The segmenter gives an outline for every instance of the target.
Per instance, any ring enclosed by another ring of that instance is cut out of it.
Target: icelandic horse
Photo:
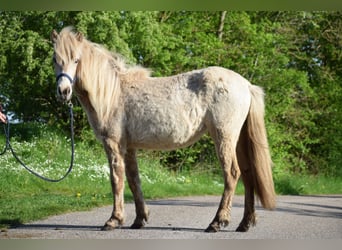
[[[256,225],[255,205],[255,193],[265,209],[275,209],[275,194],[271,167],[272,163],[269,150],[264,120],[264,93],[260,87],[253,85],[236,72],[220,67],[209,67],[167,77],[151,77],[149,70],[139,66],[127,65],[121,56],[111,52],[103,46],[89,41],[79,32],[73,31],[72,27],[65,27],[59,34],[54,30],[51,34],[54,51],[53,57],[57,86],[57,95],[61,101],[69,102],[74,91],[86,113],[90,124],[96,136],[102,143],[108,159],[110,170],[110,179],[113,195],[113,212],[102,229],[111,230],[124,223],[124,178],[126,177],[135,202],[136,216],[131,228],[142,228],[148,220],[149,212],[143,197],[136,156],[137,149],[171,150],[192,145],[205,133],[209,134],[214,142],[218,158],[223,171],[224,191],[216,214],[205,232],[216,232],[229,223],[233,197],[238,180],[241,175],[245,190],[245,201],[243,218],[236,231],[247,231],[251,225]]]

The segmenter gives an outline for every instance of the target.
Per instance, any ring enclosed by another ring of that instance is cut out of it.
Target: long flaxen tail
[[[250,85],[251,96],[252,96],[250,109],[246,120],[247,146],[248,153],[252,175],[254,189],[256,194],[259,198],[262,205],[265,209],[274,209],[276,204],[276,197],[272,174],[272,162],[268,145],[267,137],[264,118],[264,93],[261,87]]]

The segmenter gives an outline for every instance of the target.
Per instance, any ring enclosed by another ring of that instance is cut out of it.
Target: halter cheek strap
[[[62,72],[62,73],[59,74],[56,78],[56,82],[58,82],[61,77],[66,77],[70,82],[72,85],[75,81],[76,80],[71,78],[73,77],[71,77],[67,74]]]

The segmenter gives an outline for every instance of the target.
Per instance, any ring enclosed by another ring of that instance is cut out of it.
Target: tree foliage
[[[225,12],[151,11],[131,11],[95,12],[0,12],[0,100],[14,116],[24,122],[34,120],[57,123],[62,127],[69,117],[55,97],[55,81],[51,62],[52,46],[49,40],[51,29],[59,30],[65,26],[72,25],[92,41],[103,44],[109,49],[118,52],[126,58],[128,63],[140,64],[153,70],[155,76],[170,75],[194,69],[217,65],[235,70],[254,84],[262,86],[266,93],[266,120],[271,150],[275,166],[274,173],[291,172],[301,172],[333,174],[341,174],[341,160],[342,142],[341,131],[342,25],[341,12],[253,12],[237,11]],[[207,137],[188,149],[162,154],[162,163],[185,167],[211,159],[215,150]],[[76,104],[76,117],[79,132],[89,130],[84,112]]]

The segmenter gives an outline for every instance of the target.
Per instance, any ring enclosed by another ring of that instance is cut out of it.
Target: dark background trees
[[[271,150],[275,166],[274,173],[300,173],[342,175],[341,166],[342,138],[341,133],[342,23],[341,12],[256,12],[234,11],[202,12],[172,11],[139,12],[117,11],[113,12],[0,12],[0,100],[13,118],[24,122],[35,121],[57,124],[62,127],[67,123],[68,115],[63,106],[55,100],[55,82],[51,59],[52,47],[49,37],[52,29],[60,30],[64,26],[73,25],[89,39],[123,55],[129,63],[136,63],[152,69],[155,76],[164,76],[213,65],[217,65],[235,70],[254,84],[262,86],[266,93],[266,120]],[[162,162],[166,164],[181,164],[186,167],[200,161],[206,161],[211,158],[214,151],[207,137],[188,149],[162,154]],[[85,115],[75,101],[76,123],[79,135],[89,129]]]

